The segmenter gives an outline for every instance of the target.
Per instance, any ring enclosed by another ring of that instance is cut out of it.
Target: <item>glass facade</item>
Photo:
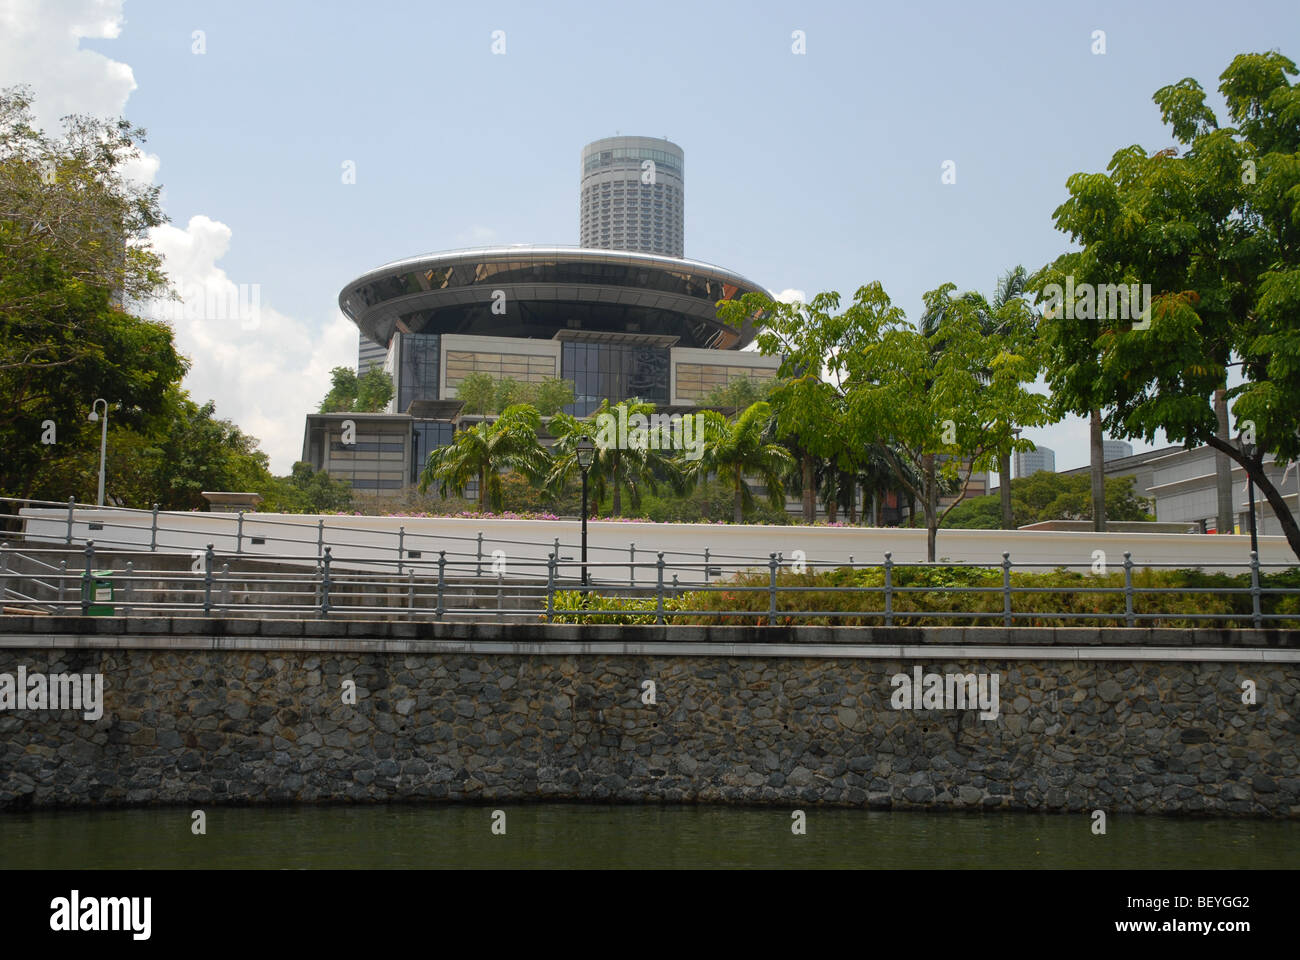
[[[396,412],[404,414],[413,400],[434,400],[439,398],[439,379],[440,337],[435,334],[401,334],[400,369],[398,379]]]
[[[641,161],[650,160],[656,164],[656,168],[665,170],[682,177],[682,157],[665,151],[649,148],[628,147],[596,152],[587,156],[584,162],[584,173],[589,174],[606,167],[612,167],[617,162],[635,161],[638,167]]]
[[[661,405],[669,403],[669,349],[663,348],[618,344],[565,342],[562,348],[562,376],[574,382],[575,402],[565,410],[580,418],[589,415],[606,399],[612,403],[635,397]]]
[[[412,428],[412,451],[410,481],[413,483],[417,482],[429,455],[435,448],[451,444],[454,434],[454,426],[450,423],[421,421],[414,424]]]
[[[447,356],[446,383],[448,388],[457,387],[463,379],[471,373],[484,373],[496,380],[511,379],[518,382],[536,383],[556,376],[555,361],[552,356],[448,350]]]

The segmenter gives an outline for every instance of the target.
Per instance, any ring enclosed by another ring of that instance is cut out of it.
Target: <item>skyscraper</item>
[[[596,140],[583,148],[580,201],[580,244],[584,247],[643,252],[678,258],[684,257],[684,154],[680,147],[664,139],[626,136]]]
[[[1055,472],[1055,456],[1053,450],[1039,444],[1034,451],[1023,451],[1014,453],[1014,475],[1018,478],[1026,477],[1040,471]]]

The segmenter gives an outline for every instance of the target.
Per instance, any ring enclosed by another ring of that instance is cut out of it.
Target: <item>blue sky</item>
[[[874,279],[914,318],[925,291],[944,282],[988,291],[1008,266],[1038,267],[1067,248],[1050,221],[1071,172],[1103,169],[1114,150],[1135,142],[1155,150],[1171,144],[1150,97],[1158,87],[1191,75],[1211,89],[1235,53],[1268,50],[1300,37],[1300,5],[1293,3],[860,4],[856,3],[496,3],[150,2],[0,0],[9,40],[0,42],[0,83],[31,82],[42,110],[119,111],[150,130],[147,146],[173,228],[158,239],[176,277],[259,284],[268,317],[263,331],[177,330],[194,363],[189,387],[259,437],[282,472],[298,455],[304,414],[325,394],[328,367],[355,361],[355,337],[337,312],[337,293],[346,280],[386,261],[427,251],[487,243],[577,243],[579,154],[583,143],[617,133],[669,137],[686,151],[686,256],[725,265],[774,290],[851,292]],[[1027,435],[1056,449],[1058,470],[1087,463],[1086,423],[1072,421]],[[492,31],[505,30],[506,55],[491,53]],[[956,163],[956,184],[940,183],[946,160]],[[341,183],[342,163],[356,164],[356,184]],[[1094,30],[1105,30],[1105,55],[1092,53]],[[806,54],[791,53],[794,30],[806,35]],[[193,53],[195,30],[203,30],[205,53]]]

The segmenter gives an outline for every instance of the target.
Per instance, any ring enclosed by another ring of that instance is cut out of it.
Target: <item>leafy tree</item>
[[[1300,557],[1300,527],[1262,464],[1270,453],[1282,464],[1300,457],[1295,411],[1300,405],[1300,163],[1300,87],[1293,83],[1295,63],[1278,53],[1237,55],[1219,79],[1233,127],[1221,127],[1200,85],[1191,77],[1160,89],[1153,98],[1178,145],[1150,154],[1138,145],[1116,151],[1105,173],[1075,174],[1067,182],[1070,196],[1054,214],[1056,226],[1083,248],[1057,259],[1036,282],[1061,315],[1047,325],[1052,355],[1049,381],[1063,405],[1099,407],[1111,436],[1151,440],[1162,429],[1170,441],[1211,446],[1242,466],[1272,507],[1292,548]],[[1119,318],[1092,319],[1098,312],[1081,291],[1070,304],[1047,286],[1068,278],[1079,284],[1150,284],[1150,312],[1138,324]],[[1225,391],[1237,424],[1253,451],[1223,437],[1214,408],[1214,393],[1225,386],[1228,368],[1237,367],[1241,382]]]
[[[697,403],[701,408],[745,410],[753,404],[766,399],[775,383],[771,381],[760,381],[750,377],[731,378],[725,385],[717,386]]]
[[[147,229],[165,221],[157,204],[158,188],[141,188],[122,174],[122,166],[140,154],[135,142],[144,134],[124,121],[106,122],[84,117],[65,118],[66,133],[55,141],[34,128],[29,91],[18,88],[0,92],[0,341],[0,451],[0,493],[21,497],[48,497],[69,487],[67,467],[90,432],[86,419],[94,399],[102,397],[113,406],[112,427],[139,428],[163,407],[168,387],[181,379],[189,364],[175,351],[169,327],[129,316],[117,306],[119,300],[143,297],[166,287],[159,259],[148,246]],[[59,476],[59,490],[46,486]]]
[[[330,370],[331,388],[319,406],[319,413],[351,412],[357,396],[358,383],[356,371],[349,367],[339,366]]]
[[[870,345],[852,358],[849,370],[848,421],[863,433],[862,442],[891,438],[881,451],[896,462],[895,473],[906,488],[920,500],[926,518],[928,559],[935,560],[938,529],[951,509],[965,497],[973,472],[990,467],[1013,426],[1046,423],[1048,398],[1028,390],[1037,367],[1032,355],[1032,325],[1027,304],[1017,298],[1008,301],[996,329],[989,331],[981,304],[972,297],[952,298],[953,284],[946,284],[925,294],[928,334],[907,324],[881,291],[859,290],[858,300],[878,306],[865,316],[876,324],[869,332]],[[941,473],[957,487],[956,498],[940,512]],[[919,487],[911,478],[917,471],[923,479]]]
[[[457,396],[463,403],[463,412],[472,415],[486,415],[496,411],[496,383],[487,373],[473,372],[462,379],[457,388]]]
[[[543,418],[551,417],[558,413],[565,407],[573,403],[575,398],[573,381],[562,378],[548,378],[534,385],[532,403]]]
[[[0,364],[7,369],[40,369],[50,364],[75,362],[79,343],[93,353],[95,338],[79,336],[81,321],[90,319],[83,310],[86,289],[103,291],[126,303],[154,296],[167,287],[160,258],[147,242],[148,230],[167,221],[158,203],[161,186],[142,186],[123,172],[126,165],[140,158],[145,131],[121,119],[110,121],[79,115],[63,118],[64,133],[55,140],[35,127],[30,88],[12,87],[0,91],[0,262],[0,317],[5,318],[5,336],[0,338]],[[46,341],[44,328],[51,321],[67,329],[59,343]]]
[[[440,497],[462,496],[469,483],[478,482],[478,511],[502,509],[502,471],[513,470],[537,482],[546,474],[550,459],[538,439],[541,422],[536,410],[527,404],[508,407],[496,421],[480,423],[469,429],[457,431],[451,444],[437,448],[430,453],[419,480],[421,494],[436,483]]]
[[[1034,382],[1042,367],[1042,354],[1036,328],[1038,319],[1020,302],[1027,292],[1028,274],[1022,266],[1016,266],[999,279],[992,301],[973,291],[962,294],[961,298],[974,308],[980,319],[980,327],[985,336],[998,337],[1014,343],[1020,353],[1016,375],[1020,383]],[[1017,438],[1014,425],[1007,423],[998,423],[993,444],[996,450],[1003,523],[1004,528],[1014,529],[1011,495],[1011,456],[1014,451],[1033,449],[1029,441]],[[939,317],[935,312],[928,310],[921,323],[921,330],[929,334],[935,330]],[[1048,421],[1045,410],[1043,415],[1023,424],[1037,426]],[[990,369],[981,372],[981,379],[991,382],[995,373]],[[939,300],[939,310],[944,309],[945,301]],[[936,348],[941,349],[942,345],[936,342]]]
[[[371,367],[359,378],[356,371],[349,367],[340,366],[331,369],[331,388],[320,404],[319,413],[378,412],[383,410],[392,398],[394,390],[391,376],[380,367]]]
[[[352,494],[350,481],[332,479],[326,471],[315,471],[309,463],[300,461],[293,463],[289,477],[274,477],[269,484],[255,489],[265,497],[260,509],[266,512],[295,513],[322,513],[343,511],[352,507]]]
[[[704,438],[703,455],[697,460],[687,462],[687,476],[700,481],[713,474],[733,490],[733,520],[741,524],[745,512],[753,508],[755,498],[745,477],[756,477],[766,486],[769,500],[775,509],[784,505],[784,477],[793,466],[793,458],[782,446],[766,441],[764,432],[772,413],[770,405],[761,401],[750,406],[733,423],[714,410],[703,412]]]
[[[776,438],[791,448],[800,463],[802,475],[798,482],[803,498],[804,521],[815,521],[816,460],[837,460],[856,447],[860,438],[850,436],[845,404],[849,370],[854,357],[869,345],[869,333],[877,327],[871,318],[881,310],[892,310],[879,283],[859,291],[859,297],[842,313],[837,313],[840,303],[839,293],[819,293],[808,303],[782,303],[760,293],[749,293],[737,300],[718,303],[718,317],[739,329],[750,321],[758,330],[756,342],[762,355],[780,355],[779,383],[769,395]]]
[[[356,400],[353,408],[353,412],[380,412],[386,408],[394,394],[394,387],[391,376],[380,367],[372,366],[364,374],[357,378],[357,389]]]
[[[1017,478],[1013,499],[1013,516],[1016,527],[1048,520],[1091,520],[1092,502],[1089,475],[1065,475],[1041,471],[1028,477]],[[1106,479],[1105,501],[1112,521],[1150,521],[1149,500],[1136,494],[1134,476]],[[967,500],[954,510],[947,521],[949,528],[996,529],[1005,526],[1002,522],[1000,498],[990,495]]]

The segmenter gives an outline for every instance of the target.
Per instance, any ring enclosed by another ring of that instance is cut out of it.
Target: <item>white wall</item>
[[[483,557],[490,562],[492,550],[502,550],[510,576],[542,576],[556,537],[561,538],[561,560],[566,563],[580,559],[578,521],[284,515],[246,514],[240,552],[246,556],[268,555],[316,559],[319,521],[324,521],[324,542],[337,562],[396,561],[399,528],[405,528],[404,548],[423,552],[414,565],[436,571],[437,551],[447,550],[448,575],[472,574],[473,567],[455,567],[456,562],[477,559],[477,533],[484,533]],[[675,571],[683,583],[702,579],[703,551],[709,548],[711,564],[766,566],[769,553],[780,553],[788,562],[802,549],[809,563],[879,564],[888,550],[896,563],[925,560],[925,530],[881,528],[629,523],[589,522],[589,558],[594,576],[628,580],[629,543],[636,544],[635,561],[654,565],[656,551],[664,550],[666,564],[695,563],[666,572],[667,582]],[[1039,531],[940,530],[938,541],[939,560],[998,565],[1005,549],[1016,563],[1089,568],[1095,550],[1104,550],[1108,567],[1122,567],[1124,550],[1131,551],[1136,566],[1163,564],[1240,572],[1249,560],[1249,536]],[[238,514],[160,513],[158,545],[169,552],[201,552],[209,542],[219,554],[236,553]],[[146,511],[116,511],[82,508],[73,512],[73,545],[82,546],[89,537],[103,545],[128,543],[149,549],[152,516]],[[66,539],[68,511],[61,509],[24,509],[29,538],[60,544]],[[1259,537],[1262,563],[1292,564],[1297,561],[1283,537]],[[635,572],[637,582],[654,583],[656,572],[651,565]],[[104,530],[90,530],[91,522],[105,523]],[[252,537],[267,537],[265,545],[252,544]]]

